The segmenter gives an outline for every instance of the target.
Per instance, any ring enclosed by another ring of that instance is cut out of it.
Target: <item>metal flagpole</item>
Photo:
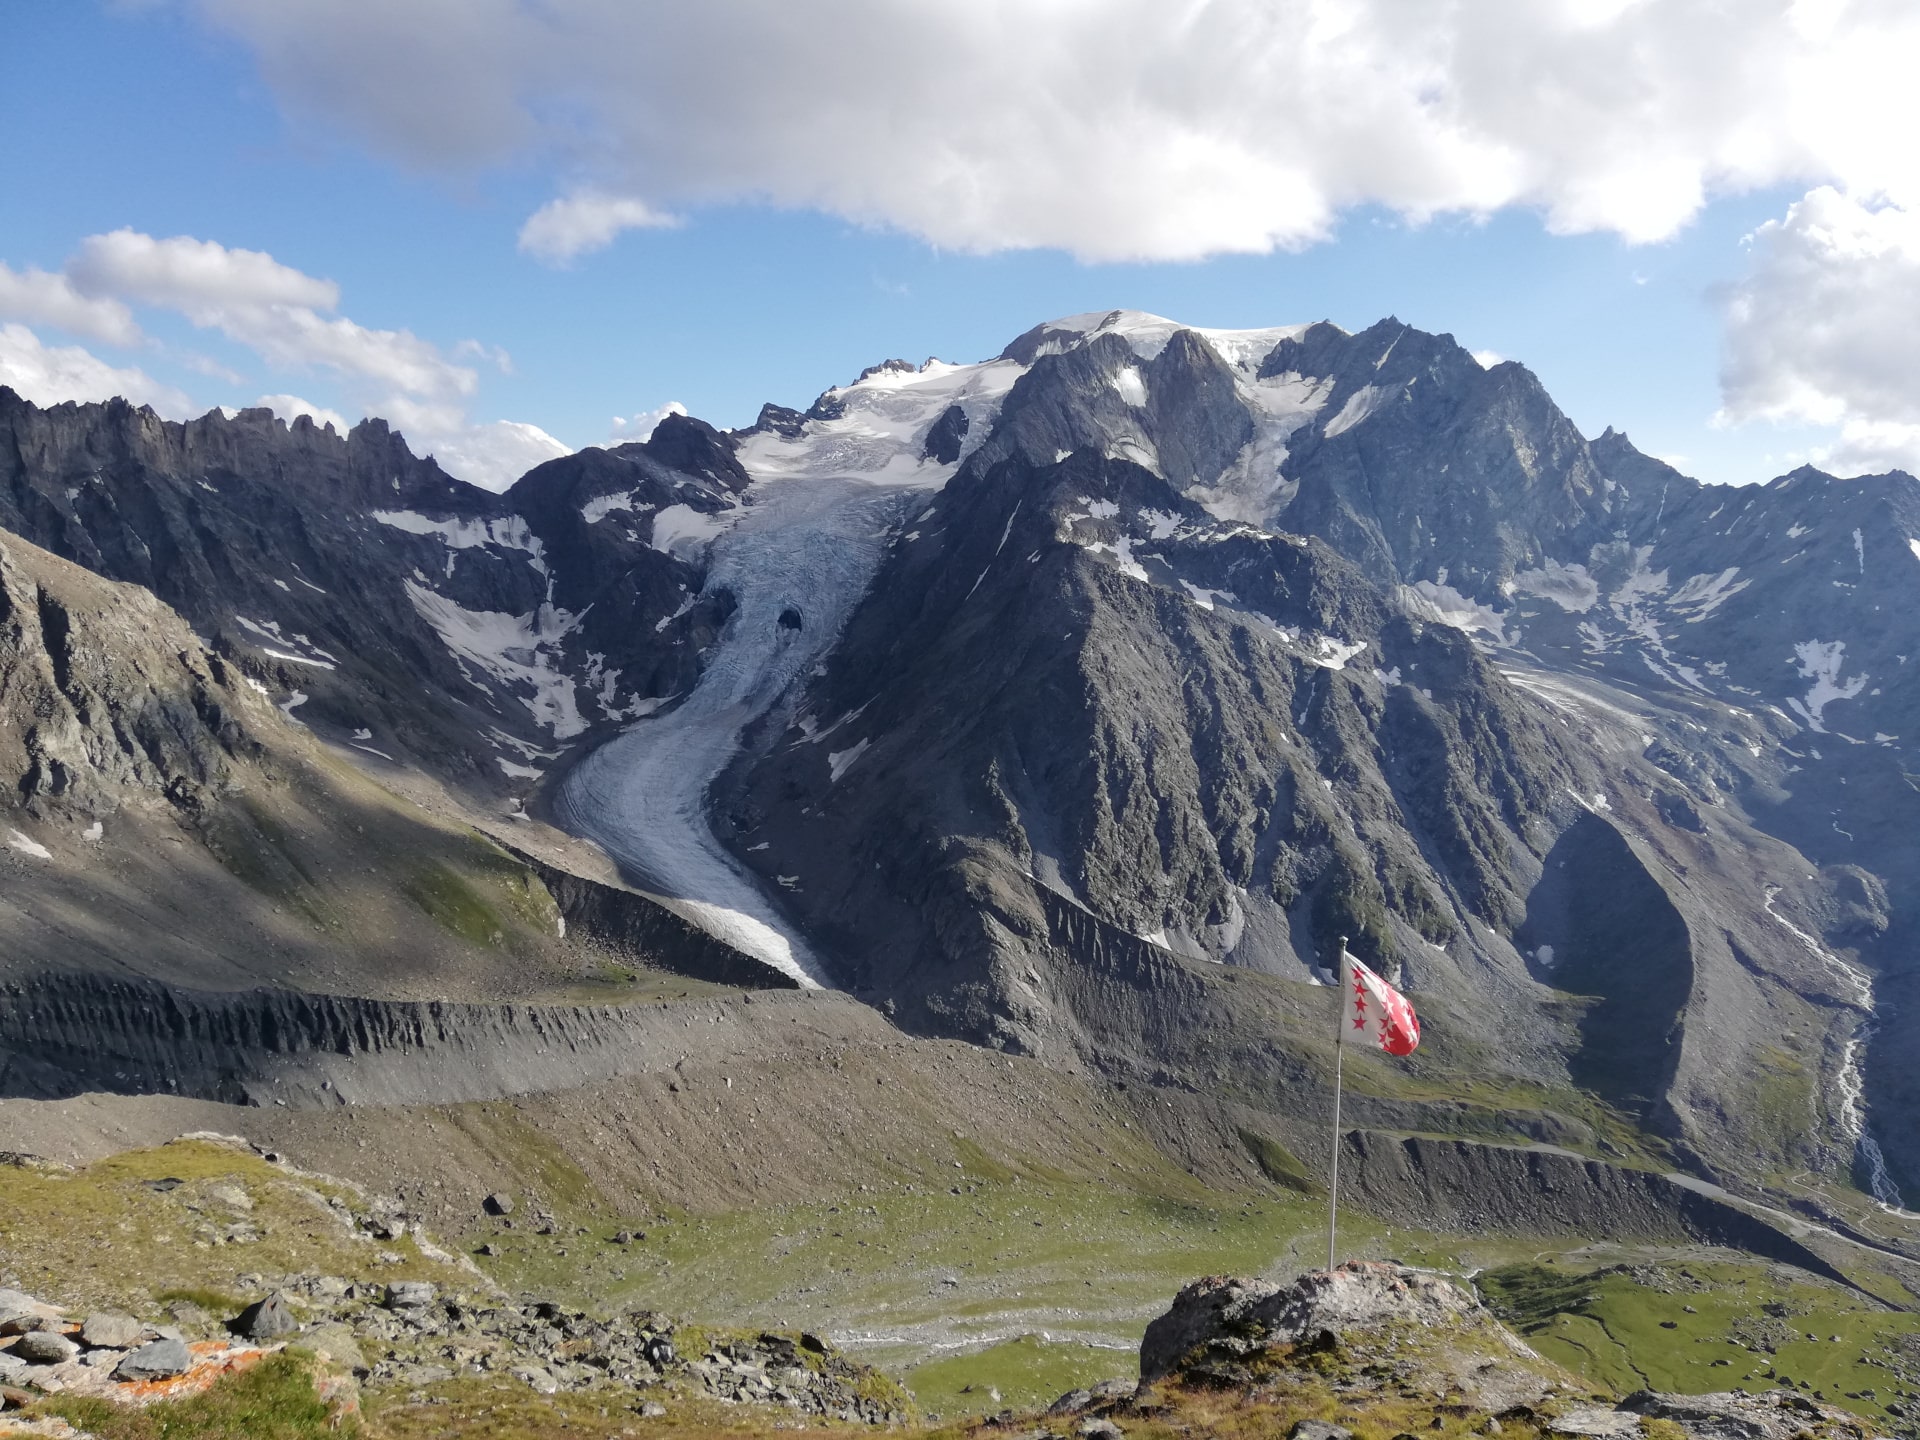
[[[1339,943],[1340,957],[1336,965],[1336,988],[1339,993],[1339,1002],[1336,1009],[1336,1081],[1332,1136],[1332,1159],[1330,1194],[1328,1270],[1334,1268],[1336,1260],[1342,1076],[1344,1046],[1346,954],[1347,937],[1342,936]]]

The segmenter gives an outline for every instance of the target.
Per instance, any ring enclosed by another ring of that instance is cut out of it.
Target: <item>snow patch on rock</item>
[[[1486,603],[1471,598],[1443,581],[1420,581],[1398,587],[1395,594],[1403,610],[1414,618],[1447,625],[1470,633],[1481,632],[1489,634],[1498,645],[1507,644],[1504,632],[1505,617]]]
[[[1864,689],[1870,677],[1864,673],[1843,683],[1840,678],[1844,665],[1845,641],[1810,641],[1796,643],[1794,655],[1787,663],[1797,663],[1798,677],[1815,682],[1805,697],[1789,699],[1788,704],[1816,732],[1825,733],[1824,708],[1835,701],[1855,699]]]
[[[1381,402],[1390,392],[1382,387],[1367,385],[1352,394],[1333,418],[1326,423],[1322,432],[1324,438],[1333,438],[1364,422],[1378,407]]]
[[[1540,568],[1517,572],[1513,578],[1513,587],[1516,592],[1551,600],[1567,613],[1587,613],[1600,600],[1599,586],[1584,564],[1564,564],[1549,557]]]
[[[417,613],[433,628],[458,663],[466,679],[480,689],[499,692],[524,704],[537,724],[547,727],[556,739],[569,739],[588,728],[579,713],[574,683],[562,670],[560,645],[581,618],[547,603],[523,615],[466,610],[450,599],[409,580],[404,588]]]
[[[52,861],[53,857],[49,849],[17,829],[9,829],[7,843],[9,848],[37,859]]]

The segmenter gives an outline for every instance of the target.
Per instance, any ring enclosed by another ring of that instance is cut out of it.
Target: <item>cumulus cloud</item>
[[[216,325],[222,316],[241,308],[288,306],[333,310],[339,302],[338,286],[279,263],[266,253],[228,247],[184,235],[162,240],[125,228],[86,238],[64,269],[76,287],[90,294],[130,299],[179,311],[199,324]]]
[[[59,273],[0,267],[0,316],[25,318],[116,344],[144,343],[132,306],[169,310],[252,351],[272,371],[323,375],[335,381],[358,413],[383,415],[404,432],[417,451],[437,453],[450,473],[498,489],[535,464],[568,452],[568,447],[534,425],[505,421],[475,424],[467,413],[479,379],[466,358],[511,371],[506,351],[474,340],[460,341],[451,354],[409,331],[369,328],[339,313],[340,287],[265,254],[185,235],[160,239],[129,228],[86,238]],[[189,409],[187,396],[135,369],[116,368],[81,348],[48,347],[25,325],[7,325],[0,351],[0,379],[38,403],[101,400],[120,394],[178,416]],[[344,411],[278,392],[257,400],[288,421],[303,413],[344,433],[350,427]],[[183,363],[234,384],[240,378],[206,357],[188,356]]]
[[[254,401],[255,406],[271,409],[277,417],[290,424],[301,415],[308,415],[318,426],[331,426],[343,437],[352,427],[341,413],[332,409],[315,405],[298,396],[287,394],[263,395]]]
[[[258,353],[271,367],[290,370],[318,368],[381,391],[448,402],[473,392],[477,378],[473,370],[452,362],[439,348],[405,330],[373,330],[332,313],[339,305],[339,286],[278,262],[268,254],[186,236],[160,239],[129,229],[88,237],[64,269],[75,290],[104,302],[131,301],[177,311],[197,327],[215,330]]]
[[[155,380],[139,369],[115,367],[80,346],[48,346],[29,327],[16,323],[0,324],[0,382],[37,405],[52,405],[68,401],[97,402],[120,396],[138,404],[150,405],[169,418],[183,418],[191,407],[187,395]]]
[[[0,262],[0,317],[53,327],[75,335],[122,347],[139,343],[144,338],[128,307],[118,300],[81,294],[68,275],[31,268],[19,272]]]
[[[644,442],[650,439],[657,425],[670,414],[687,415],[687,408],[679,401],[670,401],[662,406],[627,417],[614,417],[610,432],[611,443]]]
[[[198,0],[203,13],[247,42],[287,107],[340,125],[417,167],[462,171],[533,161],[575,180],[526,224],[525,249],[564,260],[668,209],[747,199],[821,210],[973,252],[1046,245],[1095,260],[1178,259],[1299,245],[1325,237],[1343,209],[1376,203],[1413,218],[1536,206],[1557,231],[1609,230],[1640,242],[1673,234],[1711,194],[1791,181],[1912,194],[1920,97],[1906,70],[1920,38],[1920,11],[1905,0],[1507,0],[1429,6],[1403,0],[980,0],[944,5],[878,0],[705,0],[696,6],[653,0]]]
[[[499,421],[472,426],[438,440],[432,453],[445,470],[473,484],[494,491],[504,490],[534,466],[572,453],[571,448],[539,427],[525,422]]]
[[[606,248],[623,230],[670,227],[679,223],[676,217],[659,213],[643,201],[588,189],[547,203],[526,220],[519,233],[518,248],[553,266],[565,265],[581,255]]]
[[[1751,265],[1747,275],[1724,294],[1723,423],[1763,420],[1838,427],[1838,440],[1813,458],[1840,473],[1856,474],[1895,466],[1920,472],[1920,212],[1886,201],[1870,202],[1821,186],[1750,237]]]

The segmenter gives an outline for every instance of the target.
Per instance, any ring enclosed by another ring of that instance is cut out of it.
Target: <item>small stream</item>
[[[1840,1092],[1838,1110],[1842,1130],[1854,1142],[1857,1162],[1866,1172],[1870,1194],[1883,1206],[1904,1211],[1904,1200],[1890,1174],[1878,1142],[1867,1129],[1861,1057],[1874,1032],[1875,1001],[1871,977],[1864,970],[1841,959],[1774,907],[1779,886],[1768,886],[1764,903],[1767,914],[1797,939],[1838,980],[1849,1002],[1864,1012],[1864,1018],[1844,1047],[1837,1083]]]

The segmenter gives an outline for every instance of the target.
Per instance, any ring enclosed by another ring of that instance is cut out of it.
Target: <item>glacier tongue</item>
[[[737,526],[714,542],[707,589],[731,591],[738,606],[687,701],[667,714],[639,721],[573,768],[556,802],[567,826],[597,841],[643,886],[695,924],[813,988],[833,984],[822,962],[714,837],[705,812],[708,787],[737,751],[741,732],[826,655],[878,567],[894,528],[908,505],[925,503],[918,487],[878,487],[867,479],[788,479],[763,487]],[[801,617],[798,630],[780,622],[789,609]]]
[[[950,406],[964,411],[973,444],[990,429],[1005,395],[1026,367],[997,359],[976,365],[883,366],[830,393],[830,413],[810,418],[800,435],[754,432],[741,445],[740,459],[755,481],[743,510],[726,512],[732,528],[712,538],[706,591],[730,591],[738,605],[693,691],[675,711],[638,721],[572,769],[555,801],[562,823],[601,844],[636,881],[700,927],[813,988],[833,984],[825,967],[752,877],[720,846],[707,821],[708,787],[738,751],[740,734],[828,653],[875,574],[901,518],[953,476],[959,464],[932,459],[923,448],[929,429]]]

